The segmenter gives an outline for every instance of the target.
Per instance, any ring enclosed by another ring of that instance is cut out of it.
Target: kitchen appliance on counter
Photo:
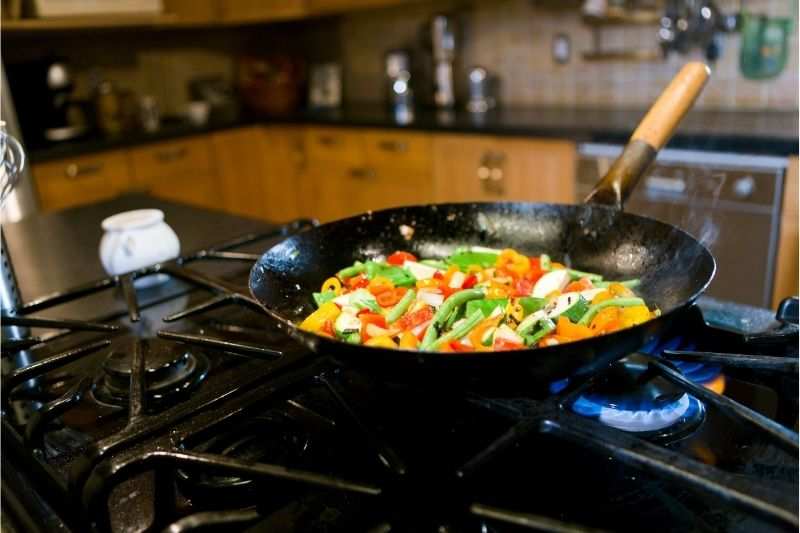
[[[342,103],[342,72],[341,65],[337,63],[324,63],[311,66],[309,79],[309,107],[313,109],[331,109],[340,107]]]
[[[468,111],[472,113],[483,113],[495,108],[497,104],[496,96],[497,92],[497,79],[484,68],[477,66],[470,69],[468,73],[468,84],[469,98],[466,106]]]
[[[797,529],[797,434],[792,431],[798,417],[796,300],[777,312],[705,299],[674,323],[669,334],[616,364],[578,379],[533,388],[525,375],[510,376],[501,384],[475,380],[467,385],[376,377],[327,357],[313,355],[286,337],[253,301],[246,287],[249,268],[265,248],[310,224],[306,220],[283,226],[261,225],[262,230],[187,253],[182,258],[124,276],[92,282],[23,304],[12,323],[40,328],[43,333],[34,351],[37,363],[3,375],[3,518],[24,531],[27,519],[64,531],[187,530],[211,526],[227,531],[528,531],[665,530],[785,531]],[[231,226],[232,216],[159,202],[172,220],[217,220],[220,228]],[[155,292],[131,290],[131,280],[164,273],[173,279]],[[92,209],[121,210],[115,205],[90,207],[72,214],[85,220]],[[26,250],[36,256],[48,243],[41,242]],[[4,355],[20,347],[2,339]],[[23,238],[28,228],[19,226],[8,235]],[[35,377],[37,387],[22,386]]]
[[[391,50],[385,54],[385,69],[386,83],[387,103],[390,109],[396,113],[406,110],[411,110],[414,106],[414,94],[411,76],[412,69],[411,64],[411,55],[409,51],[405,50]]]
[[[9,83],[19,114],[23,134],[29,143],[38,144],[71,140],[83,135],[89,130],[85,107],[72,98],[74,83],[70,66],[66,59],[54,57],[47,59],[7,66]]]
[[[692,234],[710,249],[717,261],[717,272],[707,292],[711,296],[762,307],[771,306],[784,176],[787,160],[781,157],[746,155],[690,150],[665,149],[660,152],[655,163],[626,204],[627,211],[659,219],[682,228]],[[576,198],[582,200],[591,190],[592,186],[619,154],[622,146],[587,143],[579,146],[579,159],[576,177]]]
[[[299,107],[303,93],[303,87],[305,82],[304,69],[299,60],[286,55],[274,54],[261,57],[246,56],[239,61],[238,72],[238,88],[245,105],[257,114],[268,116],[281,116],[291,113]]]
[[[434,102],[436,107],[450,109],[455,105],[454,71],[454,64],[456,49],[455,21],[452,17],[440,14],[433,17],[430,23],[430,31],[432,51],[434,66],[433,80],[434,84]]]

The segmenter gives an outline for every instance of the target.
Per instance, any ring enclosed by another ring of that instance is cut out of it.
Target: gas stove
[[[4,371],[2,389],[4,527],[27,531],[187,531],[214,528],[227,531],[396,531],[487,532],[522,531],[792,531],[798,528],[798,369],[796,299],[774,312],[706,299],[679,320],[670,335],[603,369],[580,373],[545,386],[510,376],[505,383],[378,377],[321,354],[313,354],[285,336],[248,295],[247,273],[257,253],[309,223],[300,221],[260,234],[247,235],[128,275],[105,279],[23,304],[15,317],[3,317],[4,325],[31,329],[24,340],[3,339]],[[91,321],[42,318],[48,310],[104,292],[126,305],[124,314],[99,310]],[[133,279],[165,273],[172,281],[158,288],[135,290]],[[207,264],[226,264],[223,274],[209,274]]]

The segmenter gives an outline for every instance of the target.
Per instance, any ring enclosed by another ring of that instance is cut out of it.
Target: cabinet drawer
[[[65,160],[34,165],[32,170],[35,179],[42,210],[55,210],[89,203],[113,197],[128,190],[131,185],[131,175],[127,157],[124,152],[108,152],[100,154],[73,158]]]
[[[211,154],[212,148],[208,138],[197,138],[186,140],[163,142],[130,150],[134,176],[137,182],[144,183],[154,180],[199,173],[206,174],[213,173],[213,166]]]
[[[305,144],[308,160],[312,162],[335,162],[355,166],[362,166],[364,162],[364,156],[363,137],[360,133],[333,128],[308,128],[306,132],[306,140]]]
[[[364,141],[367,161],[369,165],[377,169],[391,169],[409,173],[424,174],[430,174],[432,162],[430,137],[424,134],[392,132],[386,131],[384,132],[369,132],[364,134]]]

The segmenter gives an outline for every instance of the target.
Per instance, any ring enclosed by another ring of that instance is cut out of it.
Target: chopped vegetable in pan
[[[658,309],[651,310],[643,299],[633,292],[640,280],[608,281],[598,274],[568,268],[545,255],[530,257],[511,249],[498,250],[479,247],[458,248],[446,259],[419,259],[406,251],[395,251],[384,261],[358,261],[325,280],[313,297],[317,309],[303,320],[299,327],[305,330],[354,344],[400,349],[447,352],[484,352],[551,346],[606,334],[643,323],[660,314]]]

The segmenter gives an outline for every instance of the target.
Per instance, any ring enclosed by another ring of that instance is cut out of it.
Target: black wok
[[[583,206],[527,203],[480,203],[427,205],[383,210],[325,224],[294,236],[267,250],[253,268],[250,277],[250,291],[269,314],[284,325],[290,334],[316,352],[333,356],[349,362],[390,371],[413,368],[482,371],[524,367],[543,379],[566,377],[581,367],[606,364],[642,347],[648,340],[661,335],[673,319],[704,291],[716,271],[714,259],[705,247],[684,231],[656,220],[622,212],[623,201],[691,105],[707,78],[707,68],[701,64],[689,64],[679,73],[642,122],[623,153]],[[312,295],[331,274],[350,264],[397,250],[407,250],[419,257],[444,257],[457,247],[467,245],[517,249],[529,255],[548,253],[556,260],[581,270],[596,272],[611,280],[641,278],[638,291],[650,306],[660,308],[662,315],[638,326],[581,341],[549,347],[501,352],[457,353],[414,352],[352,345],[298,329],[297,323],[314,309]]]

